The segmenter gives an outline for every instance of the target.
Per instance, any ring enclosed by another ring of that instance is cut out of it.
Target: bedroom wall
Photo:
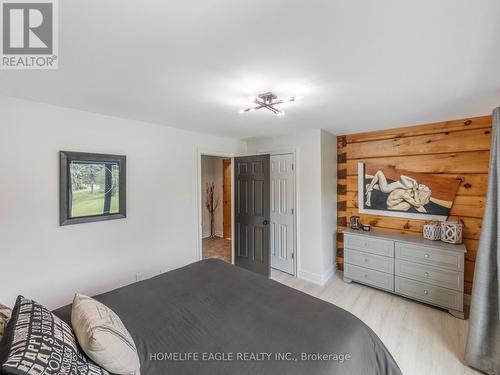
[[[309,281],[322,285],[334,273],[334,263],[335,245],[334,241],[336,209],[335,200],[332,194],[336,195],[334,178],[328,179],[327,174],[335,175],[336,171],[335,159],[336,151],[336,138],[329,133],[319,130],[310,130],[270,137],[260,137],[247,140],[247,154],[264,153],[286,153],[295,151],[296,155],[297,217],[297,222],[299,230],[297,234],[298,266],[298,276]],[[328,228],[327,215],[331,215],[333,222]],[[326,163],[329,154],[332,162]],[[330,147],[322,147],[322,143],[328,145]]]
[[[336,204],[337,196],[336,187],[337,157],[336,136],[322,129],[320,134],[321,150],[321,186],[322,232],[323,264],[322,275],[332,274],[335,270],[336,260],[335,251],[331,250],[336,248]]]
[[[245,144],[231,139],[190,132],[163,126],[111,117],[0,96],[0,258],[2,282],[0,289],[0,303],[12,305],[19,293],[37,300],[51,309],[70,302],[75,292],[95,294],[134,282],[137,274],[144,278],[199,260],[198,239],[199,227],[198,188],[198,150],[226,153],[240,153],[245,151]],[[58,154],[59,150],[127,154],[127,219],[60,227],[58,222],[59,198],[59,165]]]
[[[339,269],[343,269],[343,239],[342,232],[346,227],[351,216],[358,214],[357,162],[368,161],[386,164],[388,167],[429,174],[441,174],[455,177],[462,180],[458,193],[451,211],[451,219],[461,218],[464,222],[464,243],[467,248],[464,280],[465,294],[471,294],[474,268],[486,195],[491,137],[491,116],[458,120],[373,132],[355,134],[338,137],[338,248],[337,261]],[[374,227],[397,232],[422,233],[422,227],[425,221],[396,218],[384,216],[360,215],[362,223],[369,223]]]
[[[215,235],[219,237],[223,237],[223,218],[222,195],[223,177],[222,164],[223,158],[203,155],[201,163],[202,177],[202,182],[201,186],[202,192],[202,197],[203,212],[202,219],[203,237],[209,237],[211,228],[209,211],[205,207],[206,199],[207,195],[206,188],[207,183],[214,182],[214,199],[215,203],[218,197],[219,201],[219,205],[214,215],[214,225]]]

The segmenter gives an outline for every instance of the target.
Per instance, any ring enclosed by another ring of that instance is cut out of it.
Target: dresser
[[[417,235],[391,233],[380,230],[374,230],[367,232],[349,229],[344,231],[344,281],[349,283],[353,281],[446,309],[453,315],[464,320],[463,298],[464,270],[464,258],[466,251],[465,245],[455,245],[437,241],[431,241]]]

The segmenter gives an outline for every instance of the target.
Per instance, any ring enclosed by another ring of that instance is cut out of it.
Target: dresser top
[[[439,249],[455,251],[465,253],[467,252],[465,245],[461,244],[452,244],[439,241],[434,241],[423,238],[421,235],[396,233],[385,231],[377,229],[373,229],[370,231],[355,230],[348,228],[342,233],[347,234],[361,236],[371,238],[375,238],[389,240],[398,242],[414,244]]]

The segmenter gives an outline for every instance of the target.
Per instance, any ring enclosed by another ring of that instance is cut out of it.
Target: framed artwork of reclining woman
[[[360,213],[427,220],[447,220],[461,180],[451,177],[429,174],[415,173],[396,169],[392,167],[366,163],[358,163],[358,205]]]

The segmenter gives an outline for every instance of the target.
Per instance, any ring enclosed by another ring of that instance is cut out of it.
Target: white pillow
[[[135,344],[130,334],[118,316],[108,307],[92,298],[76,293],[72,307],[71,320],[74,331],[78,341],[84,352],[97,364],[112,373],[120,375],[140,375],[140,363]]]

